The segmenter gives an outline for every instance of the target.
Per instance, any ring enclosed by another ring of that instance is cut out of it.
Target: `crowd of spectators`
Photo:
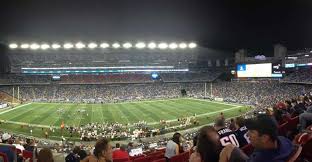
[[[309,68],[302,68],[304,69],[299,69],[292,72],[288,74],[284,77],[282,81],[285,82],[296,83],[300,83],[311,84],[312,82],[312,70]]]

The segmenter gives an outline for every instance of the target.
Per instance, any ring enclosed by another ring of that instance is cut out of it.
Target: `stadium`
[[[145,4],[138,5],[141,10],[136,10],[132,3],[125,2],[124,6],[114,2],[106,6],[102,1],[98,4],[107,10],[84,2],[73,4],[66,1],[49,8],[41,2],[37,6],[32,3],[18,9],[27,16],[23,20],[14,10],[10,3],[4,11],[8,13],[5,25],[0,28],[5,33],[0,35],[0,161],[9,162],[33,161],[46,162],[94,162],[213,162],[250,161],[307,162],[312,161],[312,88],[311,83],[312,48],[302,47],[310,39],[294,40],[289,31],[284,30],[285,37],[275,34],[273,39],[266,35],[252,35],[260,31],[267,33],[274,33],[284,26],[284,18],[276,21],[276,26],[270,26],[272,20],[281,15],[274,13],[275,9],[286,11],[278,2],[273,8],[263,5],[273,16],[266,20],[265,15],[259,15],[257,9],[250,14],[265,21],[260,24],[247,16],[242,23],[237,15],[243,15],[250,10],[233,11],[222,4],[191,2],[191,7],[185,4],[169,6],[170,10],[157,5]],[[237,25],[226,29],[216,28],[222,21]],[[68,11],[62,10],[65,4],[75,6]],[[153,23],[142,21],[136,17],[152,19]],[[221,16],[216,20],[207,15],[218,15],[222,11]],[[217,11],[205,5],[224,8]],[[307,31],[297,27],[298,35]],[[250,9],[255,8],[254,4],[245,3]],[[48,18],[36,14],[35,8]],[[152,12],[162,8],[164,13]],[[35,9],[26,15],[26,9]],[[74,27],[71,31],[65,31],[69,26]],[[235,2],[231,8],[239,8]],[[189,8],[191,12],[185,12],[184,8]],[[285,19],[295,21],[292,16]],[[59,9],[59,13],[54,12],[53,8]],[[100,22],[104,17],[107,22]],[[298,10],[298,18],[302,15]],[[19,27],[19,23],[26,26]]]

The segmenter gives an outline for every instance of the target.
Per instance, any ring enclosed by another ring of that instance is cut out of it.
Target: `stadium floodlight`
[[[73,48],[73,44],[69,43],[66,43],[62,46],[66,49],[70,49]]]
[[[93,49],[97,47],[98,45],[95,43],[89,43],[88,46],[88,48]]]
[[[104,43],[100,44],[100,47],[103,48],[108,48],[109,46],[109,44],[107,43]]]
[[[55,43],[53,45],[52,43],[52,48],[55,49],[59,49],[61,46],[59,44]]]
[[[153,42],[152,42],[148,44],[148,48],[152,49],[156,48],[156,44]]]
[[[164,49],[168,48],[168,44],[166,43],[159,43],[158,46],[158,48],[163,49]]]
[[[41,44],[40,47],[42,50],[45,50],[50,48],[50,45],[46,44]]]
[[[308,53],[307,55],[306,53],[305,57],[309,57]]]
[[[125,44],[124,42],[123,47],[127,49],[132,47],[132,44],[128,42],[126,43]]]
[[[119,43],[115,43],[111,46],[113,46],[113,48],[120,48],[120,44]]]
[[[77,49],[81,49],[86,47],[85,44],[81,43],[83,42],[79,42],[75,44],[75,46]]]
[[[179,46],[179,48],[184,49],[188,46],[187,45],[186,43],[180,43]]]
[[[38,43],[34,43],[30,45],[30,49],[34,50],[38,50],[36,49],[40,48],[40,45],[36,44]]]
[[[190,43],[189,43],[188,47],[191,48],[196,48],[197,46],[197,44],[192,42]]]
[[[171,43],[170,45],[169,43],[169,48],[171,49],[175,49],[179,46],[175,43]]]
[[[9,48],[11,49],[15,49],[19,46],[15,43],[11,43],[10,45],[9,43]]]
[[[21,44],[21,46],[19,46],[23,49],[25,49],[29,48],[30,45],[28,44]]]
[[[143,42],[139,42],[135,45],[137,49],[138,48],[141,49],[146,47],[146,44]]]

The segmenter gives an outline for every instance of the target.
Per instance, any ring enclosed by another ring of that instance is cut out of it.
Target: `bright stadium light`
[[[179,46],[175,43],[171,43],[170,45],[169,43],[169,48],[171,49],[175,49]]]
[[[141,49],[146,47],[146,44],[143,42],[139,42],[135,45],[137,49],[138,48]]]
[[[163,49],[164,49],[168,48],[168,44],[166,43],[160,43],[159,45],[158,43],[158,48]]]
[[[128,42],[126,43],[125,44],[124,42],[123,47],[127,49],[132,47],[132,44]]]
[[[73,44],[69,43],[66,43],[62,46],[66,49],[70,49],[73,48]]]
[[[156,44],[153,42],[152,42],[148,44],[148,48],[152,49],[156,48]]]
[[[119,43],[115,43],[111,46],[113,46],[113,48],[120,48],[120,44]]]
[[[53,45],[52,43],[52,48],[55,49],[59,49],[61,46],[58,44],[54,43]]]
[[[75,44],[75,46],[77,49],[81,49],[86,47],[85,44],[84,44],[80,42],[79,42]]]
[[[186,43],[180,43],[179,46],[179,48],[184,49],[188,46],[187,45]]]
[[[41,44],[40,48],[43,50],[49,49],[50,47],[50,45],[46,44]]]
[[[109,46],[109,44],[107,43],[104,43],[100,44],[100,47],[103,48],[108,48]]]
[[[39,45],[35,43],[34,43],[30,45],[30,49],[34,50],[38,50],[36,49],[40,48],[40,45]]]
[[[88,48],[93,49],[97,47],[98,45],[95,43],[89,43],[88,46]]]
[[[197,46],[197,44],[192,42],[193,43],[189,43],[188,47],[191,48],[196,48]]]
[[[9,48],[11,49],[15,49],[19,46],[15,43],[11,43],[10,45],[9,43]]]
[[[19,46],[23,49],[25,49],[29,48],[30,45],[28,44],[21,44],[21,46]]]

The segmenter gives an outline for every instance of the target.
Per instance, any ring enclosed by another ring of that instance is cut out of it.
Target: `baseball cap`
[[[248,129],[249,130],[255,130],[259,132],[261,134],[267,134],[272,136],[275,137],[278,135],[278,127],[271,117],[267,115],[263,114],[259,115],[255,118],[251,119],[247,119],[246,122],[246,126]]]
[[[11,135],[7,133],[4,133],[2,136],[2,140],[6,141],[7,140],[11,138]]]

